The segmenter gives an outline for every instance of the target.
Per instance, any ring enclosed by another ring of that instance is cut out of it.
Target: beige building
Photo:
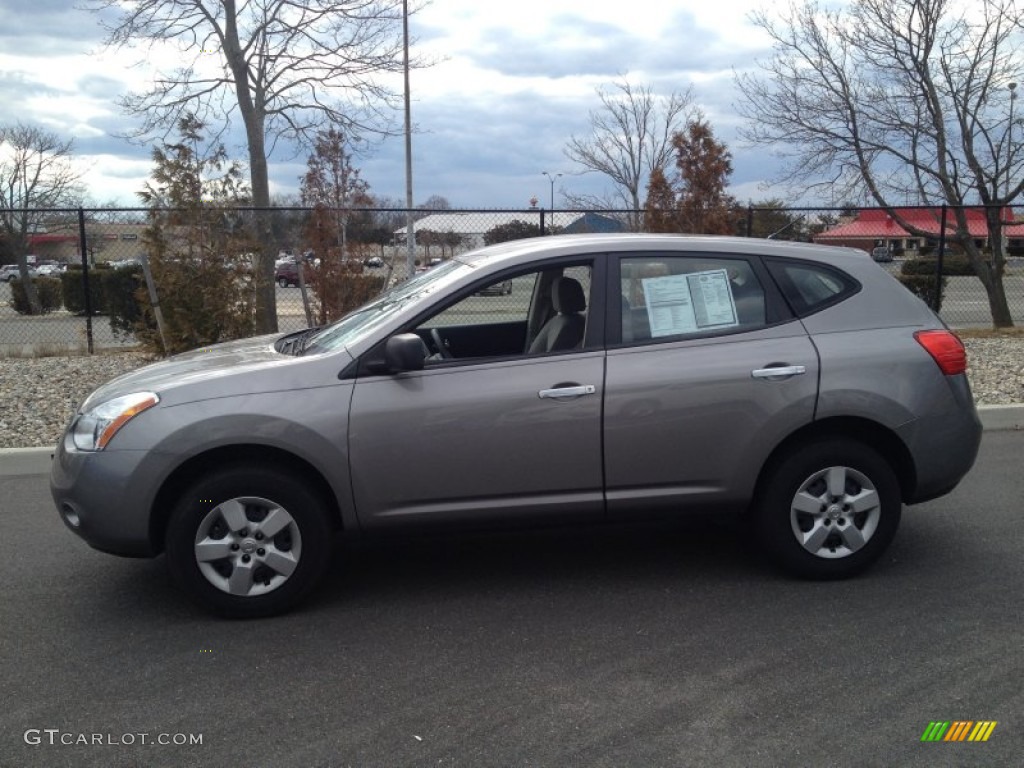
[[[95,262],[122,260],[135,257],[141,250],[142,236],[147,224],[141,222],[86,222],[87,249]],[[69,263],[79,261],[80,257],[78,223],[44,225],[28,237],[29,252],[35,255],[38,260],[52,260]]]

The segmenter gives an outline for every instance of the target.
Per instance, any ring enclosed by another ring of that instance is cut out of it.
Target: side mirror
[[[384,351],[386,363],[390,371],[395,372],[422,370],[428,350],[422,339],[415,334],[407,333],[394,336],[387,340]]]

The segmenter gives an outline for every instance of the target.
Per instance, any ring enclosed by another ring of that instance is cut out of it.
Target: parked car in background
[[[36,271],[40,277],[57,277],[67,269],[67,265],[62,263],[52,262],[39,263]]]
[[[979,449],[981,427],[968,383],[964,347],[929,308],[859,250],[755,239],[645,235],[568,235],[507,242],[458,256],[396,286],[328,327],[216,345],[147,366],[100,386],[78,409],[56,448],[51,475],[52,498],[66,526],[97,549],[125,556],[165,556],[173,578],[197,603],[236,618],[268,615],[289,609],[321,579],[331,555],[333,533],[368,535],[399,530],[478,527],[511,523],[593,523],[701,513],[740,514],[745,540],[782,569],[801,578],[834,579],[857,575],[883,554],[896,533],[904,506],[948,494],[970,469]],[[516,301],[482,312],[477,293],[504,280],[516,282]]]
[[[0,267],[0,280],[9,283],[20,278],[20,272],[17,264],[10,264]],[[36,268],[30,267],[28,271],[28,275],[30,279],[38,275]]]
[[[294,261],[286,261],[279,264],[275,270],[275,280],[280,287],[299,286],[299,264]]]
[[[374,268],[379,268],[385,266],[385,262],[381,257],[377,256],[373,256],[363,260],[363,265],[367,267]]]
[[[890,246],[884,245],[873,248],[871,255],[873,260],[880,263],[888,263],[893,261],[893,252]]]
[[[477,292],[477,295],[482,296],[511,295],[512,291],[512,280],[502,280],[487,286]]]

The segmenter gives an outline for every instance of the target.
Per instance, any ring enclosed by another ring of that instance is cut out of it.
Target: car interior
[[[511,278],[503,276],[497,283],[510,280],[516,287],[514,294],[495,299],[480,296],[478,291],[461,299],[412,329],[425,343],[429,351],[428,363],[456,359],[517,356],[556,353],[582,347],[586,330],[590,274],[589,264],[551,267]]]
[[[728,276],[729,293],[734,315],[731,325],[738,327],[754,327],[764,325],[766,320],[766,304],[764,290],[747,261],[733,259],[651,258],[623,259],[621,270],[622,342],[627,343],[652,340],[651,321],[652,308],[648,306],[647,288],[659,280],[684,275],[695,275],[725,271]]]

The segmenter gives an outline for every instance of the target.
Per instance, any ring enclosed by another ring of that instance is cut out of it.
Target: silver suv
[[[882,553],[895,535],[903,504],[919,503],[951,491],[976,460],[981,431],[965,372],[965,349],[929,308],[858,250],[745,239],[631,235],[586,235],[519,240],[461,255],[421,274],[326,328],[217,345],[149,366],[104,384],[83,403],[57,447],[50,484],[56,505],[66,525],[97,549],[131,557],[165,554],[172,576],[200,603],[224,615],[261,617],[288,609],[318,581],[329,560],[333,532],[370,533],[405,527],[464,526],[514,521],[618,521],[712,510],[745,514],[747,535],[779,566],[803,578],[842,578],[861,571]],[[481,294],[508,282],[515,288],[501,306]]]

